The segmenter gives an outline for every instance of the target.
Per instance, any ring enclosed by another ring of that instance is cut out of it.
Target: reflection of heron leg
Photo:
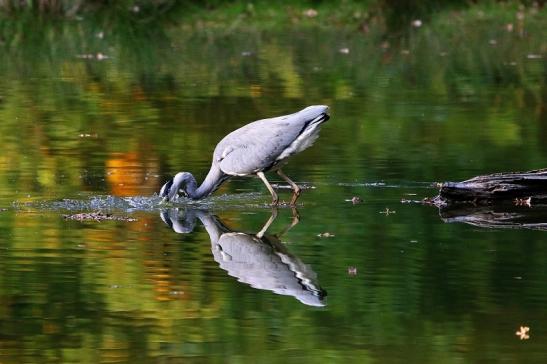
[[[276,207],[272,208],[272,212],[270,217],[263,227],[256,235],[257,238],[261,239],[267,230],[276,218],[278,212]]]
[[[292,222],[289,228],[289,229],[293,227],[300,222],[300,217],[297,209],[293,207],[291,210],[292,210]]]
[[[262,180],[268,189],[272,196],[272,205],[277,205],[279,200],[277,193],[275,191],[266,178],[263,172],[257,172],[257,176]]]
[[[281,169],[277,169],[277,174],[285,180],[292,187],[293,191],[293,195],[291,200],[290,205],[293,206],[295,205],[296,201],[300,195],[301,191],[301,188],[286,175],[283,173]]]
[[[299,213],[298,213],[297,209],[293,207],[291,210],[292,210],[292,220],[291,224],[284,228],[280,233],[276,234],[277,237],[281,237],[282,236],[286,233],[292,228],[299,223],[300,219]]]

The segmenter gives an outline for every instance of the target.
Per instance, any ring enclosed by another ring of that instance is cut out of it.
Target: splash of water
[[[120,197],[108,195],[95,195],[80,199],[69,199],[23,202],[16,201],[12,203],[12,207],[16,210],[67,211],[109,211],[115,210],[128,212],[141,211],[151,211],[163,209],[167,207],[189,207],[209,209],[220,209],[228,207],[233,208],[242,208],[267,206],[267,204],[257,202],[264,199],[264,195],[259,193],[241,193],[237,194],[223,195],[210,197],[202,200],[196,201],[182,197],[174,202],[164,202],[162,198],[157,195],[147,196]]]

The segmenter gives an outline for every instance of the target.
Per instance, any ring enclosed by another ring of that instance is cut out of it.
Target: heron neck
[[[197,211],[197,216],[200,220],[205,228],[210,237],[211,243],[213,247],[217,244],[220,237],[223,233],[230,230],[225,228],[221,222],[214,216],[207,212]]]
[[[194,177],[187,182],[186,191],[189,197],[195,200],[203,198],[208,196],[216,190],[222,183],[226,179],[226,175],[217,167],[214,165],[212,165],[210,170],[202,184],[196,189],[197,184]]]

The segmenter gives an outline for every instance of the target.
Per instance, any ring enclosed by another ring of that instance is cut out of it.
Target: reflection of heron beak
[[[171,220],[167,211],[161,211],[160,214],[160,216],[163,222],[171,228],[173,228],[173,225],[172,220]]]

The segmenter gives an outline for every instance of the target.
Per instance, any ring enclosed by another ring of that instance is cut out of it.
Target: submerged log
[[[477,204],[488,204],[493,202],[508,201],[513,201],[517,204],[527,205],[536,204],[547,204],[547,169],[541,169],[527,172],[498,173],[494,174],[478,176],[462,182],[445,182],[440,185],[439,196],[432,200],[437,200],[435,204],[442,204],[459,203],[463,202]]]

